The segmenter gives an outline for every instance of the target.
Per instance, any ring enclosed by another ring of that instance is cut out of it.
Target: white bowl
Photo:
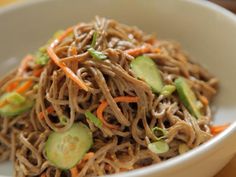
[[[176,40],[182,44],[182,45],[196,61],[204,65],[220,79],[221,83],[221,91],[215,102],[217,108],[214,122],[217,124],[236,121],[236,111],[236,28],[236,17],[228,11],[218,6],[206,1],[194,0],[150,0],[146,1],[142,0],[131,1],[123,0],[91,0],[87,1],[77,0],[55,0],[51,1],[39,0],[10,6],[0,10],[0,73],[1,75],[16,66],[22,56],[33,51],[43,44],[56,30],[70,26],[80,21],[90,21],[96,15],[113,18],[130,25],[136,25],[147,32],[155,32],[160,38]],[[232,157],[236,151],[236,123],[233,123],[227,130],[203,145],[185,154],[162,163],[126,173],[112,176],[133,177],[137,177],[141,176],[148,177],[208,177],[212,176],[218,172]],[[0,175],[11,175],[11,168],[9,163],[0,164]]]

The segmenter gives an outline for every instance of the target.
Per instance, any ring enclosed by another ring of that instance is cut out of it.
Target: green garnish
[[[9,104],[18,105],[19,105],[25,102],[26,100],[26,98],[20,94],[16,92],[12,92],[10,93],[6,93],[7,95],[6,96],[6,100]]]
[[[157,139],[158,140],[162,140],[160,139],[166,138],[167,134],[167,131],[165,129],[158,127],[154,127],[152,130]]]
[[[93,49],[95,47],[98,35],[98,32],[96,30],[93,34],[93,36],[91,46]]]
[[[57,38],[63,34],[65,30],[59,30],[55,32],[52,36],[47,42],[45,46],[47,48],[49,44],[50,44]]]
[[[36,84],[33,86],[33,90],[38,90],[39,86],[40,85]]]
[[[168,152],[169,148],[169,146],[165,141],[161,140],[151,143],[148,144],[148,149],[154,153],[158,154],[162,154],[163,153]]]
[[[0,115],[3,117],[13,117],[19,115],[28,111],[31,109],[34,103],[33,101],[28,98],[24,98],[23,96],[19,95],[16,92],[16,95],[13,91],[12,93],[7,93],[3,94],[0,98],[0,103],[2,103],[1,107],[0,108]]]
[[[66,125],[68,122],[69,118],[67,116],[63,115],[62,115],[60,116],[59,117],[60,122],[62,125]]]
[[[176,89],[177,88],[173,85],[166,85],[162,88],[161,93],[162,95],[167,97],[171,95]]]
[[[47,53],[47,48],[51,42],[52,42],[61,35],[64,31],[65,30],[58,30],[58,31],[54,33],[52,37],[48,41],[45,45],[40,48],[39,49],[36,53],[35,56],[36,60],[35,58],[35,63],[41,65],[46,65],[48,63],[49,59],[49,57]]]
[[[36,64],[42,65],[46,65],[48,63],[49,59],[49,57],[46,50],[46,47],[41,47],[36,53],[35,55],[36,59],[36,61],[35,59]]]
[[[180,77],[175,80],[175,85],[180,99],[183,103],[184,105],[193,116],[198,119],[201,117],[201,114],[197,104],[198,104],[197,101],[196,97],[194,93],[191,89],[187,82],[184,78]]]
[[[89,111],[87,111],[86,110],[85,115],[92,123],[95,123],[93,124],[99,128],[102,128],[102,121],[101,123],[100,119],[97,118],[94,114]]]
[[[107,56],[101,52],[96,50],[93,48],[89,48],[88,51],[90,55],[94,58],[99,60],[103,60],[107,59]]]
[[[148,85],[152,88],[153,92],[157,93],[161,93],[163,87],[163,83],[160,74],[160,72],[155,62],[150,58],[146,56],[139,56],[132,61],[130,65],[132,70],[136,76],[138,78],[145,81]]]
[[[93,140],[92,133],[88,127],[85,124],[81,123],[74,123],[71,128],[64,132],[52,132],[49,136],[46,142],[45,147],[45,153],[48,160],[55,166],[61,169],[69,169],[73,167],[82,159],[85,154],[91,147],[93,143]]]
[[[182,154],[188,151],[189,151],[189,147],[184,143],[183,143],[179,145],[178,150],[179,154]]]

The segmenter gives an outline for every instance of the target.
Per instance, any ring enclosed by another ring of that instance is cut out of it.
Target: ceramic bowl
[[[2,75],[18,64],[22,56],[35,50],[43,44],[56,31],[67,27],[82,21],[86,22],[91,20],[97,15],[113,18],[123,23],[131,25],[135,25],[147,32],[156,33],[159,38],[178,41],[188,52],[196,62],[200,63],[206,67],[220,79],[220,92],[215,100],[214,105],[215,110],[214,123],[219,124],[231,122],[231,126],[225,131],[208,142],[193,150],[185,154],[161,163],[144,168],[112,176],[133,177],[210,177],[217,173],[233,156],[236,151],[236,123],[232,123],[236,120],[236,22],[236,17],[228,11],[207,1],[199,0],[150,0],[146,1],[142,0],[131,1],[123,0],[53,0],[49,1],[43,0],[37,0],[16,4],[0,9],[0,75]],[[0,175],[12,175],[12,168],[10,163],[2,163],[0,166]]]

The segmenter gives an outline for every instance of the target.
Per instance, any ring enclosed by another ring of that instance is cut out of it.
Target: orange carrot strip
[[[21,86],[16,89],[16,92],[19,93],[23,93],[29,89],[33,84],[33,81],[31,80],[29,80],[27,81],[21,85]]]
[[[83,158],[84,161],[91,159],[95,154],[93,153],[95,152],[88,152],[88,154],[87,152]]]
[[[46,108],[47,113],[49,114],[54,112],[54,110],[53,106],[48,106],[50,107]],[[40,120],[41,119],[44,119],[44,113],[42,112],[40,112],[38,116]]]
[[[213,126],[210,128],[211,132],[212,135],[216,135],[220,133],[225,130],[225,129],[229,127],[230,124],[225,124],[223,125]]]
[[[39,77],[44,69],[45,68],[38,68],[40,69],[36,69],[33,71],[33,75],[36,77]]]
[[[156,53],[160,53],[161,52],[160,48],[156,48],[152,50],[154,51],[152,52]]]
[[[15,82],[13,82],[8,85],[6,89],[7,92],[10,92],[17,88],[17,87],[19,84],[19,82],[17,81]]]
[[[86,161],[92,158],[95,154],[93,152],[90,152],[86,153],[82,160],[77,164],[77,169],[80,169],[78,170],[82,169]]]
[[[125,51],[126,53],[135,57],[136,56],[143,55],[141,54],[147,53],[152,51],[152,49],[151,45],[143,45],[143,46],[132,49],[129,49]]]
[[[118,129],[118,126],[113,125],[109,123],[104,119],[103,114],[103,113],[105,109],[108,105],[107,101],[102,101],[100,105],[98,106],[97,111],[97,116],[103,123],[103,124],[109,128],[114,129]],[[114,101],[117,102],[124,102],[129,103],[134,102],[138,102],[138,97],[122,96],[114,98]]]
[[[32,60],[33,60],[33,56],[32,55],[28,55],[24,58],[23,59],[19,67],[18,71],[18,75],[22,75],[24,71],[28,66],[28,62]]]
[[[76,166],[70,169],[71,175],[71,177],[77,177],[79,174],[77,167]]]
[[[62,62],[60,62],[60,60],[53,50],[59,43],[60,42],[70,33],[73,31],[73,27],[72,27],[70,28],[69,28],[57,39],[53,42],[51,44],[47,49],[48,54],[50,57],[54,62],[54,63],[62,69],[66,75],[68,77],[72,80],[83,89],[86,91],[88,91],[88,87],[86,85],[82,80],[78,78],[76,74]]]
[[[208,99],[204,96],[200,95],[199,98],[201,102],[205,105],[208,105],[209,103]]]

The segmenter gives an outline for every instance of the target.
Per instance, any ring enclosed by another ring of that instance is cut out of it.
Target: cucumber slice
[[[159,70],[155,62],[150,58],[146,56],[140,56],[136,58],[131,62],[131,68],[135,74],[137,78],[144,80],[152,89],[154,93],[159,93],[161,92],[163,87],[163,83],[161,78]]]
[[[175,82],[176,88],[180,99],[191,114],[198,119],[201,117],[201,114],[199,109],[198,108],[197,101],[196,97],[194,93],[189,86],[184,78],[180,77],[175,80]]]
[[[13,117],[21,114],[31,109],[34,103],[32,100],[28,99],[25,100],[25,101],[20,104],[7,103],[3,106],[0,109],[0,115],[4,117]],[[7,100],[7,98],[9,95],[10,94],[5,94],[1,96],[0,101],[1,102],[5,100]],[[17,101],[16,99],[15,101]]]
[[[92,133],[91,132],[87,126],[82,123],[74,123],[70,129],[68,131],[64,132],[54,132],[50,134],[47,141],[46,142],[45,149],[46,155],[48,159],[52,164],[61,169],[69,169],[73,167],[82,159],[84,155],[91,147],[93,143]]]

